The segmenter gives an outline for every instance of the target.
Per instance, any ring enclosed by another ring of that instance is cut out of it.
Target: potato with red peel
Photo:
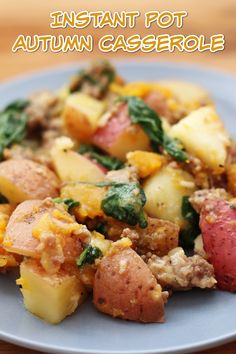
[[[50,169],[45,166],[27,159],[17,160],[12,159],[0,163],[0,194],[4,195],[8,199],[10,203],[18,204],[26,200],[35,199],[44,199],[47,197],[54,197],[58,196],[59,192],[59,187],[60,183],[57,177]]]
[[[118,248],[113,251],[108,251],[108,255],[103,258],[98,266],[98,269],[95,276],[94,287],[94,303],[98,310],[112,316],[134,321],[149,322],[164,322],[164,303],[163,294],[160,285],[158,285],[153,275],[145,263],[137,253],[130,248]]]
[[[52,255],[52,252],[57,251],[57,249],[54,242],[58,233],[62,240],[61,245],[64,261],[69,262],[74,262],[74,260],[82,251],[82,247],[78,236],[72,237],[72,232],[66,229],[74,227],[80,228],[80,224],[75,224],[73,217],[61,208],[57,207],[54,203],[49,200],[30,200],[22,203],[16,208],[10,217],[6,230],[3,245],[7,251],[29,257],[38,258],[42,257],[43,252]],[[48,240],[43,235],[48,235]],[[51,233],[54,237],[49,238]],[[40,245],[44,247],[39,248]]]
[[[98,128],[92,138],[92,143],[108,153],[124,161],[128,152],[138,150],[150,150],[150,144],[149,140],[147,136],[143,131],[141,127],[135,124],[132,124],[130,117],[128,115],[128,109],[126,104],[122,104],[118,109],[116,113],[108,120],[104,126]]]
[[[208,256],[208,260],[212,263],[218,283],[218,287],[225,290],[236,292],[236,214],[236,207],[234,204],[227,201],[216,199],[210,199],[206,201],[201,210],[200,219],[200,226],[202,233],[204,248]]]

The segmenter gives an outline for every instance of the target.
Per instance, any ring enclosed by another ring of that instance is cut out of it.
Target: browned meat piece
[[[59,113],[58,108],[58,99],[55,95],[50,92],[46,91],[41,92],[37,93],[30,97],[30,105],[26,108],[26,112],[28,116],[28,128],[29,132],[33,133],[37,133],[43,130],[48,129],[50,120],[56,117],[58,117]]]
[[[122,222],[117,221],[112,219],[108,219],[107,230],[108,238],[114,241],[124,237],[128,237],[132,241],[133,247],[139,254],[143,255],[149,252],[157,255],[162,256],[168,253],[173,248],[177,247],[179,238],[179,227],[175,224],[169,221],[160,219],[152,218],[148,217],[148,227],[144,229],[137,227],[132,227]]]
[[[191,257],[187,257],[184,252],[182,248],[178,247],[168,253],[168,255],[163,257],[153,256],[147,261],[149,268],[156,278],[158,283],[165,289],[181,290],[185,290],[190,289],[194,287],[205,288],[215,288],[216,283],[213,266],[200,256],[199,255],[195,255]]]
[[[108,181],[120,183],[134,182],[138,182],[138,177],[136,168],[133,166],[129,166],[131,167],[126,167],[122,169],[118,170],[110,171],[107,173],[106,178]]]
[[[179,227],[175,224],[169,221],[160,219],[152,218],[148,218],[148,227],[144,229],[138,228],[134,230],[127,228],[124,229],[120,237],[126,237],[130,238],[138,253],[141,254],[146,254],[147,252],[151,252],[159,256],[165,255],[172,249],[178,246],[179,234]]]
[[[159,115],[168,119],[168,121],[171,117],[171,113],[168,107],[167,101],[165,97],[159,92],[156,91],[154,92],[155,91],[151,92],[144,98],[145,103],[151,108]]]
[[[214,188],[210,189],[204,189],[195,191],[191,197],[189,199],[190,202],[197,213],[200,213],[202,207],[206,200],[207,199],[215,199],[228,200],[232,197],[225,189],[221,188]]]
[[[89,68],[85,70],[81,70],[78,74],[73,77],[69,87],[71,93],[78,91],[82,92],[91,96],[98,99],[102,99],[106,94],[108,90],[110,83],[114,80],[116,75],[115,70],[109,62],[105,61],[100,61],[92,64]]]
[[[46,165],[48,167],[52,170],[53,170],[53,166],[51,156],[50,158],[49,150],[45,148],[38,148],[36,149],[29,146],[15,145],[14,145],[9,148],[4,149],[4,160],[11,160],[9,159],[19,160],[24,159],[31,160],[40,164]]]

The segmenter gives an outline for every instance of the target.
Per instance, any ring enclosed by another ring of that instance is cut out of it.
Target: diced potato
[[[22,203],[17,207],[11,216],[8,223],[3,243],[4,248],[8,251],[11,252],[26,256],[35,257],[40,257],[37,251],[37,247],[40,241],[32,235],[32,230],[37,224],[43,215],[48,212],[51,212],[51,208],[46,209],[44,205],[43,201],[37,200],[30,200]]]
[[[54,197],[58,196],[59,186],[59,181],[55,174],[51,170],[45,166],[35,162],[28,160],[24,159],[18,160],[11,159],[0,163],[0,194],[4,195],[8,199],[10,203],[19,203],[26,200],[33,199],[43,199],[47,197]]]
[[[98,128],[94,135],[92,139],[93,144],[94,144],[105,151],[109,154],[118,158],[123,161],[125,161],[126,155],[129,151],[142,150],[150,150],[150,143],[148,138],[139,125],[133,124],[132,123],[128,115],[127,106],[123,104],[114,115],[108,120],[104,126]]]
[[[3,244],[4,248],[8,251],[29,257],[40,258],[41,263],[45,269],[51,269],[47,272],[52,272],[60,266],[62,262],[74,262],[74,259],[81,253],[82,249],[80,239],[86,236],[86,229],[83,235],[82,233],[84,226],[75,222],[74,217],[65,211],[61,205],[57,205],[47,200],[43,201],[37,200],[32,200],[24,202],[17,206],[10,218],[7,226]],[[73,237],[73,232],[77,232],[77,235]]]
[[[227,148],[229,147],[230,143],[229,137],[220,118],[212,107],[203,107],[193,112],[172,127],[170,134],[173,137],[180,139],[187,151],[197,157],[209,168],[215,173],[218,174],[224,172],[225,167],[224,167],[227,156]]]
[[[179,107],[186,110],[188,113],[198,108],[203,105],[211,104],[211,100],[210,100],[208,92],[203,88],[198,85],[189,82],[176,80],[163,80],[159,81],[159,85],[164,88],[170,92],[172,97],[179,103]]]
[[[188,173],[180,169],[173,168],[169,165],[162,168],[162,169],[147,179],[144,184],[144,191],[146,195],[147,201],[145,206],[145,210],[149,216],[168,220],[178,224],[181,227],[183,223],[183,219],[181,213],[182,200],[183,196],[189,196],[194,192],[195,188],[194,180],[192,176]]]
[[[137,253],[130,248],[115,247],[113,251],[108,253],[100,262],[95,276],[93,292],[94,298],[94,303],[97,309],[102,312],[112,316],[134,321],[147,322],[164,322],[164,303],[166,297],[161,288],[152,274],[147,265]]]
[[[95,186],[95,185],[83,183],[77,183],[73,184],[69,184],[61,189],[61,198],[71,198],[80,202],[80,205],[74,209],[74,214],[79,221],[83,222],[87,217],[92,219],[96,217],[103,217],[104,213],[101,208],[101,203],[104,197],[106,192],[105,188]]]
[[[82,93],[74,93],[69,95],[66,101],[64,110],[63,115],[65,126],[69,134],[81,142],[88,142],[91,136],[94,132],[98,126],[98,122],[106,107],[105,102],[100,101]]]
[[[164,160],[163,156],[155,153],[135,150],[137,151],[129,152],[127,155],[127,160],[129,164],[137,168],[138,174],[141,178],[144,178],[159,170],[162,166],[164,162]]]
[[[229,165],[226,172],[227,172],[228,185],[228,189],[231,194],[235,197],[236,197],[236,163],[234,163]]]
[[[17,281],[17,284],[21,286],[21,291],[24,298],[24,304],[27,310],[49,323],[56,324],[62,321],[67,316],[74,312],[79,305],[85,300],[86,294],[86,290],[76,275],[68,273],[62,270],[56,274],[51,275],[47,274],[37,262],[37,261],[28,259],[22,262],[20,266],[20,277]]]
[[[66,182],[89,182],[94,183],[103,181],[105,177],[103,170],[96,164],[87,158],[80,154],[76,152],[71,150],[73,146],[72,142],[69,138],[63,137],[57,139],[55,144],[51,151],[51,155],[53,160],[54,167],[61,181]]]

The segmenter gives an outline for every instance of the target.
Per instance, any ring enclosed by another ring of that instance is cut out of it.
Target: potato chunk
[[[180,107],[184,108],[187,112],[189,112],[198,108],[203,105],[210,104],[211,102],[208,92],[203,88],[193,83],[185,81],[175,80],[163,80],[159,81],[159,85],[163,88],[167,90],[171,93],[173,98],[175,98],[180,105]]]
[[[103,170],[96,164],[87,158],[72,150],[73,144],[70,138],[62,137],[57,139],[54,146],[51,151],[51,155],[53,160],[54,167],[61,181],[66,182],[89,182],[94,183],[103,181],[105,177]]]
[[[74,312],[77,307],[83,302],[86,296],[86,290],[76,275],[68,273],[62,270],[56,274],[51,275],[47,274],[37,262],[37,261],[28,259],[22,262],[20,266],[20,277],[17,281],[17,284],[21,286],[21,291],[24,298],[24,304],[27,310],[47,322],[54,324],[61,322],[64,318]]]
[[[147,266],[138,254],[133,250],[129,248],[119,248],[115,251],[108,252],[108,255],[104,257],[99,265],[95,276],[94,287],[94,304],[99,310],[114,317],[119,317],[130,320],[145,322],[164,322],[164,302],[161,288],[157,283]]]
[[[41,259],[41,263],[48,272],[52,272],[59,267],[64,262],[74,262],[74,259],[81,253],[82,249],[80,240],[80,236],[83,238],[89,236],[88,230],[82,225],[77,224],[72,216],[65,211],[62,206],[56,205],[49,200],[42,201],[38,200],[31,200],[20,203],[11,216],[8,223],[3,243],[5,250],[22,255]],[[76,237],[74,234],[76,231]]]
[[[6,250],[19,254],[26,256],[35,257],[39,257],[38,253],[36,249],[39,243],[38,239],[32,236],[32,230],[37,224],[41,218],[44,214],[53,210],[52,206],[47,208],[43,201],[37,200],[31,200],[23,202],[19,205],[12,214],[10,218],[7,226],[4,240],[3,244]]]
[[[140,126],[136,124],[132,124],[131,120],[128,114],[128,110],[127,105],[121,105],[117,110],[108,120],[105,125],[98,128],[93,136],[92,140],[93,144],[94,144],[111,155],[114,156],[123,161],[125,161],[127,153],[131,151],[138,150],[150,150],[150,142],[146,134],[145,134]]]
[[[172,127],[170,134],[173,137],[180,139],[187,151],[197,157],[209,168],[215,173],[218,174],[223,173],[225,169],[224,165],[227,157],[227,149],[230,144],[229,136],[225,130],[222,122],[212,107],[203,107],[193,112]]]
[[[45,166],[29,160],[24,159],[20,160],[16,160],[12,159],[0,163],[0,194],[4,195],[8,199],[10,203],[19,203],[26,200],[33,199],[43,199],[47,197],[54,197],[58,196],[59,188],[59,181],[55,174],[49,169]]]
[[[82,93],[75,93],[70,95],[69,95],[66,101],[64,110],[63,114],[64,122],[66,128],[69,134],[73,137],[77,139],[81,142],[88,142],[91,136],[97,128],[98,122],[101,116],[105,109],[106,105],[104,102],[100,101]]]
[[[180,169],[173,168],[169,165],[162,168],[162,169],[147,179],[144,184],[144,190],[147,200],[145,207],[144,207],[149,216],[168,220],[178,224],[181,227],[183,223],[183,219],[181,213],[182,200],[183,196],[189,196],[194,192],[195,188],[194,180],[192,176],[188,173]]]

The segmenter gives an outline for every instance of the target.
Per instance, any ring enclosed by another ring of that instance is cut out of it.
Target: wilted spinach
[[[0,160],[3,156],[4,149],[10,146],[15,143],[20,143],[24,138],[26,134],[27,127],[27,121],[28,117],[24,110],[30,102],[26,100],[17,100],[8,105],[0,114]]]
[[[106,155],[99,149],[93,146],[94,145],[85,144],[81,144],[79,149],[79,153],[82,154],[88,154],[89,157],[97,162],[109,170],[116,170],[120,169],[125,166],[124,165],[121,161],[114,157]]]
[[[70,210],[80,205],[80,202],[70,198],[63,198],[57,197],[59,198],[53,198],[53,202],[56,203],[60,203],[58,204],[62,203],[66,204],[67,208],[68,206],[68,211],[72,211]]]
[[[87,245],[84,250],[81,254],[77,259],[76,262],[77,266],[80,267],[86,264],[93,264],[95,260],[96,259],[102,256],[102,252],[98,247],[94,247],[90,245]]]
[[[149,138],[153,146],[157,151],[160,146],[171,156],[175,159],[179,161],[187,161],[188,157],[186,153],[183,149],[183,147],[180,141],[176,139],[173,139],[166,134],[163,129],[161,120],[157,113],[149,107],[148,107],[144,101],[139,98],[135,96],[125,96],[120,99],[128,103],[128,110],[132,123],[140,125]]]
[[[193,208],[190,202],[189,201],[189,197],[185,195],[182,199],[182,210],[181,208],[183,218],[187,221],[187,223],[186,228],[181,231],[180,236],[180,245],[184,247],[185,248],[193,248],[194,244],[194,240],[201,232],[199,226],[199,215]]]
[[[138,224],[142,228],[147,228],[147,221],[144,213],[143,208],[146,202],[146,197],[143,190],[138,183],[131,182],[129,183],[119,183],[111,185],[104,198],[102,201],[101,207],[105,214],[133,226]]]

